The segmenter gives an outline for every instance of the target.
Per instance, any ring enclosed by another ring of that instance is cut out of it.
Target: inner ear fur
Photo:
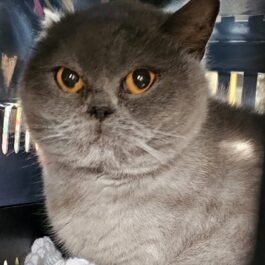
[[[189,2],[179,10],[172,14],[161,27],[162,31],[167,33],[176,38],[176,39],[180,44],[184,48],[190,53],[194,54],[195,57],[201,60],[204,54],[206,45],[211,35],[213,28],[215,24],[216,18],[219,12],[220,4],[219,0],[192,0]]]

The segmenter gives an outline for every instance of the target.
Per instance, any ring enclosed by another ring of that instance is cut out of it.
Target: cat
[[[49,24],[26,68],[20,83],[19,94],[27,125],[37,146],[39,159],[43,169],[44,189],[47,212],[55,234],[72,255],[88,259],[98,265],[144,265],[194,265],[198,264],[239,265],[249,264],[255,243],[259,193],[263,160],[264,117],[240,109],[235,109],[208,97],[208,85],[200,61],[204,54],[205,47],[213,29],[219,6],[219,0],[192,0],[173,14],[167,14],[152,6],[135,1],[117,0],[83,11],[66,15]]]

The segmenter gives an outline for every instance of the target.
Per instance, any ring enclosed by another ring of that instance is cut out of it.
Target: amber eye
[[[56,70],[55,75],[55,79],[59,87],[59,88],[68,93],[76,93],[81,90],[84,86],[84,82],[82,78],[75,72],[67,68],[63,67],[60,67]]]
[[[126,77],[124,81],[123,87],[127,93],[133,94],[136,95],[143,93],[149,89],[153,84],[155,80],[156,76],[156,74],[146,69],[138,69],[129,73]]]

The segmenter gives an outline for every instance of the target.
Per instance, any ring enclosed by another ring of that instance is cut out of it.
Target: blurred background
[[[56,9],[65,12],[87,8],[108,1],[92,0],[0,0],[0,265],[4,263],[12,264],[21,262],[28,252],[33,240],[38,237],[48,233],[45,223],[45,212],[43,206],[41,172],[34,151],[30,136],[23,124],[23,119],[16,95],[19,78],[25,64],[30,56],[36,37],[40,31],[40,23],[44,16],[43,8]],[[203,62],[208,70],[206,75],[209,80],[209,92],[213,96],[236,106],[242,106],[251,110],[263,113],[265,109],[265,0],[221,0],[221,10]],[[157,6],[167,12],[173,12],[189,1],[184,0],[141,0]]]

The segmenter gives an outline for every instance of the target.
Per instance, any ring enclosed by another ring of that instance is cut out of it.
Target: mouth
[[[112,131],[108,126],[101,122],[97,122],[91,132],[93,136],[93,140],[90,142],[93,144],[101,145],[105,143],[106,144],[110,144],[112,141],[114,136]]]
[[[97,123],[97,124],[95,128],[95,132],[97,136],[101,136],[102,134],[102,123],[101,122]]]
[[[94,131],[95,138],[93,139],[92,144],[97,143],[99,142],[102,137],[102,126],[101,122],[100,122],[96,124]]]

